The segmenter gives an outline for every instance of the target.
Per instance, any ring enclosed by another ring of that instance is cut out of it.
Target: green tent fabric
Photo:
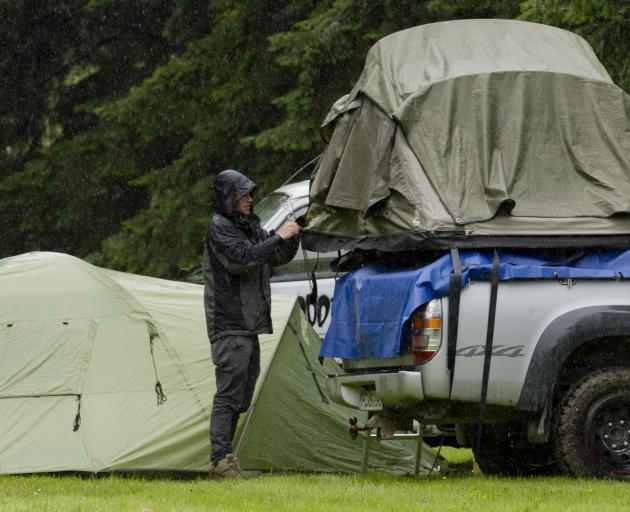
[[[274,306],[282,300],[292,307],[282,309],[289,315],[274,318],[279,324],[274,330],[282,333],[277,343],[273,344],[273,353],[263,357],[264,374],[247,418],[242,422],[236,436],[238,440],[236,451],[243,467],[255,470],[296,470],[330,472],[358,472],[361,468],[361,440],[351,441],[348,429],[350,416],[356,416],[362,426],[367,420],[367,414],[332,402],[327,398],[326,381],[328,375],[340,373],[340,368],[332,359],[326,358],[321,366],[318,361],[321,339],[311,326],[294,298],[275,296]],[[412,474],[417,442],[394,440],[375,444],[373,440],[369,449],[368,470]],[[425,471],[431,467],[436,457],[433,450],[424,446],[420,469]],[[440,466],[445,469],[448,464],[440,458]]]
[[[206,333],[202,286],[104,270],[66,254],[35,252],[0,260],[0,418],[0,473],[140,471],[207,471],[209,464],[208,422],[214,388],[214,375]],[[329,368],[317,364],[319,338],[304,319],[294,297],[277,296],[273,302],[274,335],[261,336],[262,372],[252,410],[239,424],[237,449],[245,469],[325,471],[355,471],[359,469],[360,443],[348,440],[346,423],[353,410],[322,402],[304,352],[321,386]],[[409,472],[414,448],[399,443],[384,443],[371,453],[371,470]],[[424,468],[433,462],[431,450],[424,452]]]
[[[541,235],[630,234],[630,97],[614,84],[588,44],[575,34],[550,26],[510,20],[459,20],[415,27],[385,37],[370,48],[363,71],[351,92],[334,105],[321,128],[328,145],[312,179],[307,245],[316,248],[312,240],[329,238],[326,250],[354,245],[392,250],[399,248],[390,240],[405,234],[412,247],[440,234],[483,235]]]

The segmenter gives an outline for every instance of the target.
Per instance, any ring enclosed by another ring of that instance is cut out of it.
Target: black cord
[[[155,390],[157,397],[157,406],[161,405],[167,401],[167,398],[164,392],[161,384],[159,380],[154,354],[154,346],[153,342],[154,338],[159,335],[154,331],[154,327],[151,325],[149,326],[150,340],[150,351],[152,359],[156,381]]]
[[[433,464],[427,476],[427,478],[431,476],[436,466],[440,456],[441,450],[443,443],[443,438],[444,437],[440,438],[440,444],[439,444]]]
[[[158,380],[155,385],[155,389],[157,397],[157,405],[161,405],[168,400],[167,399],[167,398],[163,391],[161,384]]]

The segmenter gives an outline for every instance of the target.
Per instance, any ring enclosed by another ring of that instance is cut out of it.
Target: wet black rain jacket
[[[214,199],[215,213],[207,229],[202,266],[204,277],[204,302],[208,334],[211,342],[221,337],[229,335],[254,335],[272,332],[270,309],[270,280],[274,266],[284,264],[291,260],[297,251],[298,237],[286,241],[276,234],[269,234],[261,227],[259,218],[255,215],[243,216],[233,211],[237,200],[248,193],[253,193],[256,184],[251,180],[235,170],[227,170],[218,174],[214,183]]]

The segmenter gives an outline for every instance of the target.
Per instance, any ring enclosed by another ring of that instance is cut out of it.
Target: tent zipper
[[[77,403],[77,412],[74,419],[73,424],[73,433],[79,430],[81,423],[80,406],[81,408],[81,394],[67,393],[60,393],[58,394],[52,394],[30,395],[1,396],[0,395],[0,400],[5,399],[20,399],[31,398],[54,397],[76,397]]]

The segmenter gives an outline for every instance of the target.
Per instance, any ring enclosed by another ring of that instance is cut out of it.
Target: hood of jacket
[[[216,212],[228,218],[234,218],[235,209],[235,205],[237,201],[248,193],[253,194],[256,187],[255,183],[244,175],[235,170],[224,170],[217,175],[214,182],[214,207]]]

